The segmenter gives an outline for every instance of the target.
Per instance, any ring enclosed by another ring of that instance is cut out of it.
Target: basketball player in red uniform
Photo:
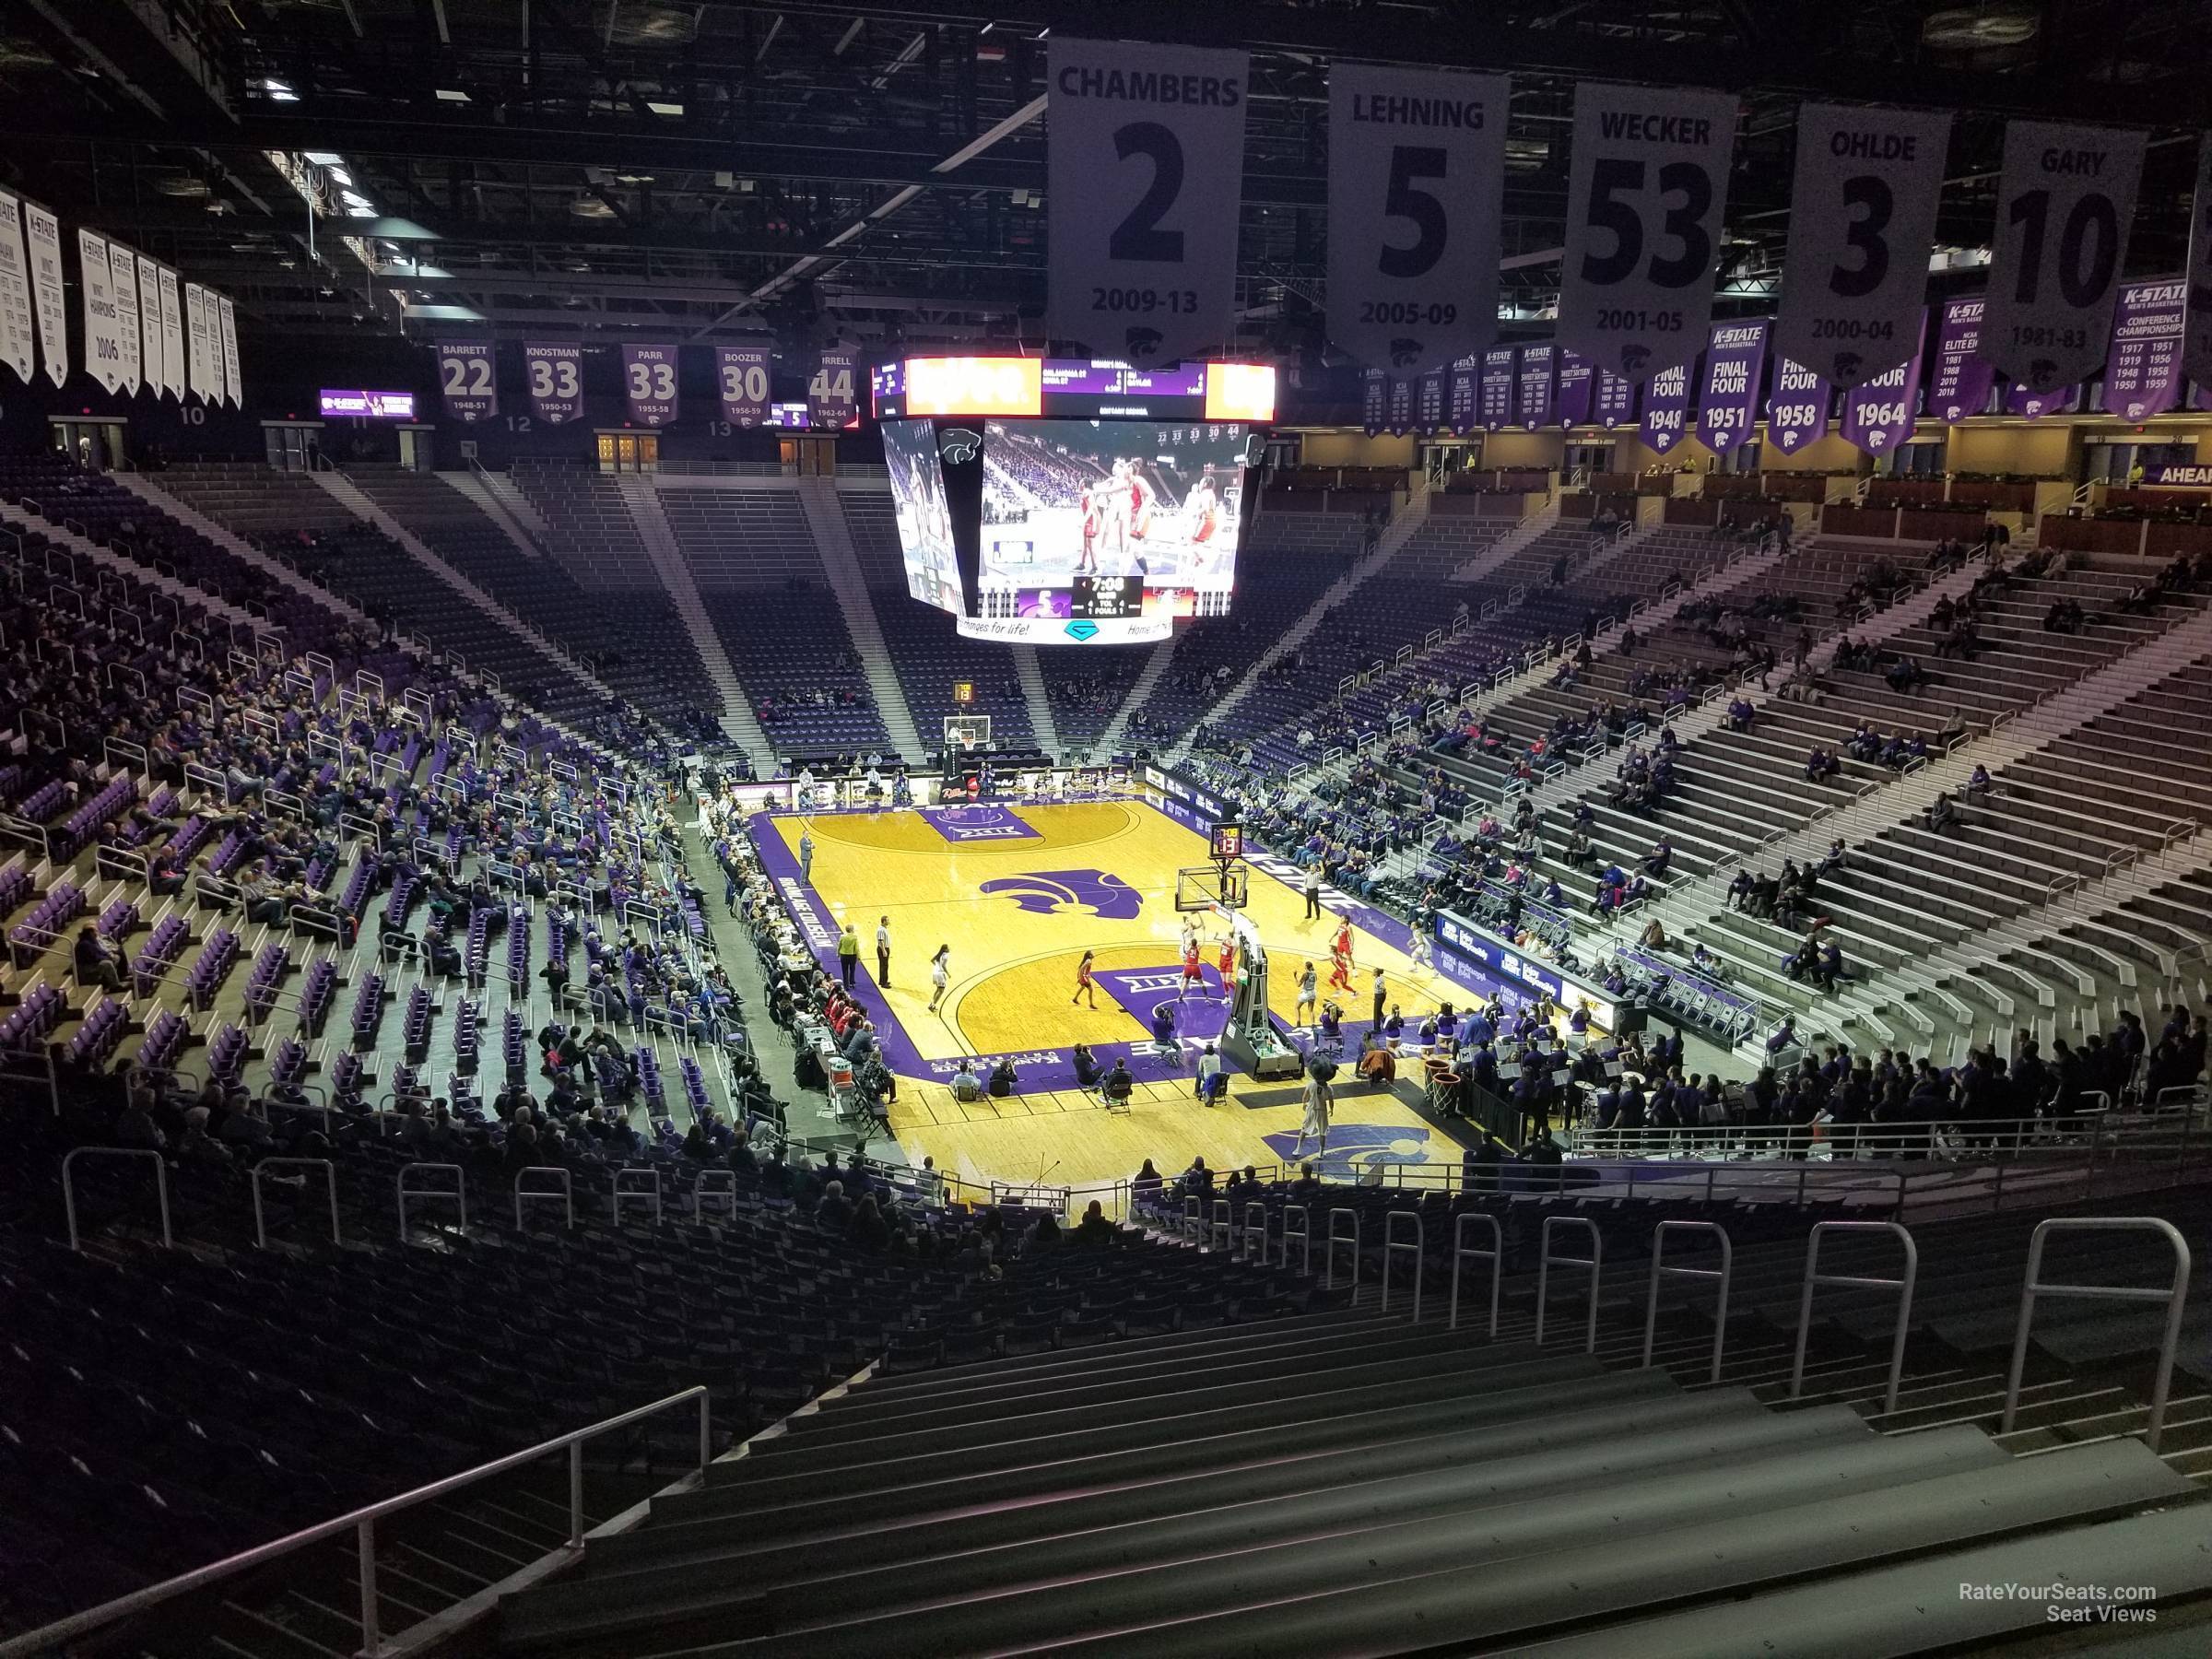
[[[1350,931],[1348,923],[1341,924],[1331,947],[1332,967],[1329,981],[1331,989],[1348,992],[1352,956]]]
[[[1095,958],[1095,952],[1086,950],[1078,965],[1076,994],[1071,997],[1071,1006],[1076,1006],[1088,996],[1089,1007],[1095,1010],[1097,1006],[1092,975]]]
[[[1186,943],[1182,964],[1182,975],[1177,994],[1177,1002],[1182,1000],[1185,994],[1195,987],[1203,994],[1203,978],[1200,949],[1194,935]]]
[[[1225,998],[1234,994],[1236,944],[1233,935],[1224,935],[1218,942],[1218,965]]]

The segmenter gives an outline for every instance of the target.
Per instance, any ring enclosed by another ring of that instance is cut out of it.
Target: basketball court
[[[1209,857],[1206,839],[1171,816],[1178,804],[1133,796],[1088,801],[756,816],[752,826],[765,863],[831,971],[840,925],[849,919],[863,940],[859,990],[900,1089],[889,1121],[910,1157],[972,1181],[1045,1179],[1074,1186],[1126,1179],[1147,1156],[1171,1173],[1199,1154],[1218,1167],[1285,1163],[1301,1117],[1300,1080],[1234,1077],[1229,1101],[1209,1111],[1193,1094],[1196,1055],[1230,1017],[1218,964],[1226,918],[1176,908],[1180,871],[1187,904]],[[1349,1054],[1369,1020],[1374,969],[1384,970],[1387,994],[1412,1023],[1443,999],[1465,1006],[1468,989],[1413,962],[1404,924],[1332,893],[1322,919],[1308,921],[1296,871],[1265,858],[1249,866],[1245,912],[1271,959],[1266,1005],[1286,1027],[1293,1022],[1302,966],[1312,960],[1326,997],[1330,944],[1342,920],[1352,924],[1351,992],[1338,994]],[[1456,1162],[1460,1152],[1392,1091],[1371,1090],[1347,1069],[1340,1073],[1328,1167],[1342,1179],[1360,1161]],[[1075,1041],[1088,1042],[1103,1068],[1124,1056],[1138,1085],[1128,1113],[1110,1113],[1076,1084],[1068,1054]],[[1202,983],[1178,1005],[1175,1052],[1153,1045],[1153,1015],[1182,985],[1181,936],[1186,915],[1198,930]],[[968,1057],[983,1077],[1002,1056],[1014,1059],[1022,1091],[1013,1098],[957,1101],[947,1081]],[[874,931],[887,916],[893,943],[889,990],[875,982]],[[933,1012],[930,960],[941,945],[949,947],[947,993]],[[1071,1005],[1084,951],[1093,952],[1093,996]],[[809,827],[815,846],[810,880],[800,880],[797,844]]]

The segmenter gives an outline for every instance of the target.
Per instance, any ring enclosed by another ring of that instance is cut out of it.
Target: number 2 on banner
[[[675,366],[665,362],[653,363],[631,362],[627,366],[629,395],[632,400],[664,402],[673,401],[677,393]]]
[[[441,359],[444,394],[449,397],[480,397],[488,395],[491,390],[492,365],[488,359],[448,357]]]
[[[530,394],[536,399],[574,399],[579,394],[578,366],[573,360],[539,359],[530,361]]]
[[[725,401],[762,404],[767,400],[769,382],[766,369],[759,365],[724,364],[722,369],[722,396]]]

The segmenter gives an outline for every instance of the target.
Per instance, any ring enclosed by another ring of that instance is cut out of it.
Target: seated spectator
[[[88,924],[81,928],[72,950],[74,978],[81,988],[98,987],[114,994],[123,988],[122,974],[112,948],[99,935],[95,924]]]
[[[1018,1087],[1018,1073],[1010,1057],[1003,1057],[991,1071],[988,1087],[989,1092],[994,1098],[1008,1098],[1017,1093]]]
[[[971,1061],[963,1058],[951,1080],[951,1087],[956,1099],[962,1101],[973,1101],[982,1098],[982,1087]]]

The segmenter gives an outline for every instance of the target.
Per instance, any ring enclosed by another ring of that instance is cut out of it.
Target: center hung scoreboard
[[[1250,519],[1265,428],[1275,418],[1276,371],[1268,365],[1206,361],[1152,371],[1112,361],[1010,357],[911,358],[877,367],[871,378],[910,595],[952,614],[967,637],[1059,645],[1152,641],[1169,637],[1174,618],[1222,614],[1230,608],[1240,542]]]

